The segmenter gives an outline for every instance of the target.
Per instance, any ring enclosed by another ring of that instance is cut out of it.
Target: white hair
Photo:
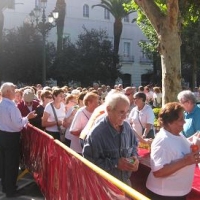
[[[120,92],[115,92],[117,93],[109,94],[107,95],[105,101],[106,108],[108,105],[111,109],[112,110],[114,109],[119,101],[121,101],[126,102],[129,106],[130,104],[130,102],[127,96]]]
[[[8,90],[9,90],[13,87],[17,87],[12,83],[10,82],[6,82],[2,84],[0,89],[3,97],[4,95],[7,91]]]
[[[180,101],[191,101],[194,105],[196,102],[196,98],[194,94],[194,93],[189,90],[184,90],[182,91],[178,94],[177,99]]]

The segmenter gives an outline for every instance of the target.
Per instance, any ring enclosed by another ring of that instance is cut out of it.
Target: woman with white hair
[[[185,113],[184,111],[185,122],[182,133],[183,133],[184,136],[188,138],[195,134],[196,132],[200,130],[200,109],[196,104],[196,99],[194,93],[189,90],[184,90],[179,93],[177,97],[179,101],[182,105],[184,107]]]

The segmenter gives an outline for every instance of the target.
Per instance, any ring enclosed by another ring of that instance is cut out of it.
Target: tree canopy
[[[111,43],[108,39],[107,34],[104,30],[94,30],[96,29],[88,30],[83,27],[83,33],[80,34],[76,43],[72,44],[69,40],[63,47],[63,51],[62,53],[51,68],[50,72],[50,76],[56,79],[64,84],[69,82],[73,80],[74,81],[81,82],[81,86],[86,86],[90,85],[94,82],[99,82],[107,84],[113,84],[118,76],[120,75],[119,69],[113,66],[113,47]]]

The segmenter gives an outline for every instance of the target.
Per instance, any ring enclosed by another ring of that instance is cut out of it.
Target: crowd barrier
[[[33,176],[36,182],[47,200],[114,200],[126,200],[130,199],[141,200],[148,200],[148,198],[133,189],[90,162],[57,140],[54,140],[51,136],[37,128],[29,124],[22,132],[22,161],[25,166]]]

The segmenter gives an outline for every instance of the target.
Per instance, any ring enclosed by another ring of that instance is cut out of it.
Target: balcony
[[[140,57],[140,63],[145,65],[146,63],[146,65],[154,63],[153,62],[151,59],[143,57]]]
[[[119,55],[119,58],[120,62],[125,63],[130,63],[134,62],[134,56],[128,55],[124,55],[126,54],[123,55]]]

